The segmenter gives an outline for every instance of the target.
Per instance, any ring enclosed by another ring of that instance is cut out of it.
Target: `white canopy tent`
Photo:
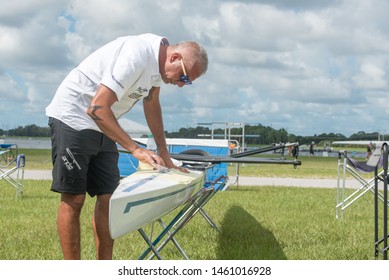
[[[130,138],[138,138],[144,136],[142,135],[147,135],[151,134],[149,127],[135,122],[131,120],[124,118],[120,118],[118,121],[120,125],[126,132],[128,134],[132,137]]]

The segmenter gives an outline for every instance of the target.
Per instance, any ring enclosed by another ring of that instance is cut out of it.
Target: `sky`
[[[173,132],[183,127],[196,127],[200,123],[213,123],[226,122],[255,125],[259,124],[277,129],[285,129],[292,134],[304,136],[326,133],[340,133],[347,136],[360,131],[388,134],[389,60],[389,0],[260,0],[256,1],[184,0],[31,0],[0,1],[0,129],[10,129],[31,124],[46,126],[45,108],[50,102],[63,78],[88,55],[99,47],[120,36],[152,33],[167,37],[172,44],[187,40],[197,41],[206,48],[209,58],[208,72],[191,85],[181,88],[171,85],[161,85],[161,99],[165,131]],[[125,117],[145,125],[142,106],[138,103]]]

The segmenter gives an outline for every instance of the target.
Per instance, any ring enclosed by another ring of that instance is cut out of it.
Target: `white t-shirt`
[[[89,129],[100,130],[96,124],[86,113],[87,110],[100,84],[103,84],[115,92],[118,100],[112,107],[115,116],[118,118],[130,110],[134,106],[136,102],[147,96],[151,87],[160,87],[162,80],[159,71],[159,65],[158,61],[160,44],[168,44],[167,39],[153,34],[144,34],[137,36],[131,36],[121,37],[105,45],[97,50],[80,63],[78,67],[72,70],[60,85],[52,101],[46,108],[46,115],[60,120],[74,129],[78,130]]]

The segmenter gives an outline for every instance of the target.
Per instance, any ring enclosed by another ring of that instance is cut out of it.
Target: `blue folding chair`
[[[25,158],[25,154],[18,154],[18,146],[15,144],[8,144],[0,143],[0,180],[4,180],[13,186],[16,190],[16,196],[19,197],[23,194],[24,188],[24,176]]]

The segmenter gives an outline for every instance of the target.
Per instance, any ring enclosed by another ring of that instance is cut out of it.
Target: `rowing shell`
[[[184,173],[174,169],[170,169],[166,172],[161,172],[149,169],[147,170],[140,170],[122,179],[119,185],[113,194],[110,200],[109,223],[110,236],[114,239],[140,228],[160,218],[183,204],[197,191],[203,186],[204,180],[204,172],[196,171],[190,171],[190,173]]]

